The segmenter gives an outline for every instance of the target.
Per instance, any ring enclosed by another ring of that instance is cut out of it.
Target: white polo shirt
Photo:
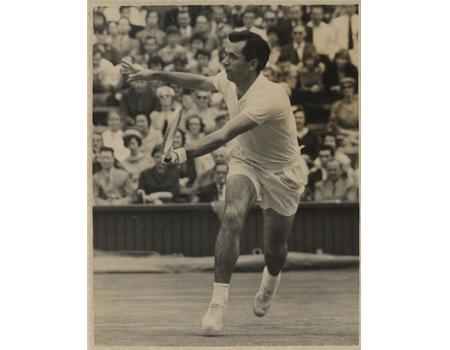
[[[222,93],[232,119],[242,113],[260,125],[236,137],[236,145],[229,156],[241,159],[264,169],[277,172],[298,162],[300,158],[300,153],[296,135],[296,125],[288,95],[280,84],[271,82],[261,74],[257,78],[242,98],[238,100],[236,85],[227,78],[224,70],[212,78],[212,82],[216,89]]]

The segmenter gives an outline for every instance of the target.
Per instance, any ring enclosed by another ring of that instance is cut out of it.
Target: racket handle
[[[163,160],[164,160],[165,163],[170,163],[172,159],[171,155],[169,156],[164,156]]]

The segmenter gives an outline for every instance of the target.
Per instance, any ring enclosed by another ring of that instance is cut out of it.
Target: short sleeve
[[[274,119],[279,117],[283,112],[279,105],[273,101],[266,99],[258,98],[257,100],[253,100],[251,104],[248,104],[245,108],[242,113],[243,114],[248,117],[254,121],[258,124],[261,124],[270,119]]]
[[[211,81],[214,86],[216,89],[218,91],[224,95],[225,90],[228,83],[229,82],[226,76],[226,72],[224,70],[216,75],[212,77],[211,76]]]

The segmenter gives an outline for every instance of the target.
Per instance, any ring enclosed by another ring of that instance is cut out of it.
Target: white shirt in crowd
[[[332,60],[335,52],[335,33],[333,29],[328,23],[322,22],[317,26],[313,25],[312,20],[306,25],[312,29],[313,33],[313,44],[315,47],[318,54],[327,55]]]
[[[124,145],[123,138],[123,131],[119,130],[114,132],[108,129],[102,133],[103,142],[104,146],[108,147],[113,148],[114,152],[114,157],[120,162],[125,160],[129,156],[130,152]]]

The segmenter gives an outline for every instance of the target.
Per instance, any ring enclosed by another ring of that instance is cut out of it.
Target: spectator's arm
[[[320,183],[317,183],[314,188],[314,201],[320,201],[324,200],[324,197]]]

